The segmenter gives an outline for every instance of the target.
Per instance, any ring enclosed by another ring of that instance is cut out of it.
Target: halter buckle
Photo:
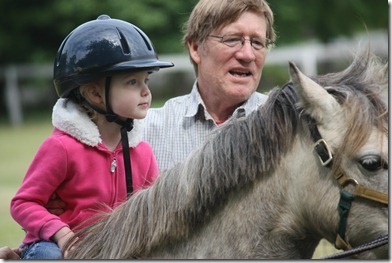
[[[332,153],[328,145],[324,139],[319,139],[319,140],[315,142],[314,147],[316,151],[318,154],[320,161],[323,166],[326,166],[331,163],[331,162],[333,158]]]

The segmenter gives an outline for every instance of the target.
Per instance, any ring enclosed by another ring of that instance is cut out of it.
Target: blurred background
[[[154,44],[160,59],[174,62],[175,68],[166,69],[152,75],[150,87],[153,93],[153,107],[158,107],[171,97],[188,93],[191,89],[195,76],[187,55],[181,43],[182,28],[197,0],[115,0],[55,0],[0,0],[0,165],[0,246],[17,246],[23,237],[23,232],[9,215],[9,201],[16,191],[37,149],[45,137],[51,133],[51,110],[57,98],[52,82],[52,71],[54,56],[63,39],[77,26],[87,21],[96,19],[100,14],[107,14],[113,18],[123,19],[140,27],[150,38]],[[275,27],[278,36],[275,48],[268,54],[259,91],[265,93],[275,86],[281,86],[289,79],[287,61],[294,61],[306,74],[315,75],[342,70],[348,66],[356,50],[369,46],[376,54],[388,60],[388,1],[379,0],[268,0],[275,15]],[[319,252],[328,254],[330,250]]]

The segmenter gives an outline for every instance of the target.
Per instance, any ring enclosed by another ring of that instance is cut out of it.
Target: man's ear
[[[194,41],[187,43],[189,51],[189,53],[193,61],[197,64],[201,63],[200,62],[200,57],[198,47],[200,46]]]

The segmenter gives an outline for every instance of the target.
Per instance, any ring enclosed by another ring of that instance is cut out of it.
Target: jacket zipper
[[[114,158],[110,166],[110,169],[111,173],[115,173],[114,172],[117,166],[117,163],[116,158]]]

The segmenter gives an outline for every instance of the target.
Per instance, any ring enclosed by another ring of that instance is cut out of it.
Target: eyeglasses
[[[245,37],[238,35],[225,35],[221,36],[213,35],[207,35],[210,37],[216,38],[220,39],[220,42],[230,47],[239,47],[244,45],[245,41],[249,41],[252,47],[256,50],[266,49],[269,50],[274,46],[274,42],[271,40],[267,38],[263,38],[263,39],[255,37],[256,38],[246,39]]]

